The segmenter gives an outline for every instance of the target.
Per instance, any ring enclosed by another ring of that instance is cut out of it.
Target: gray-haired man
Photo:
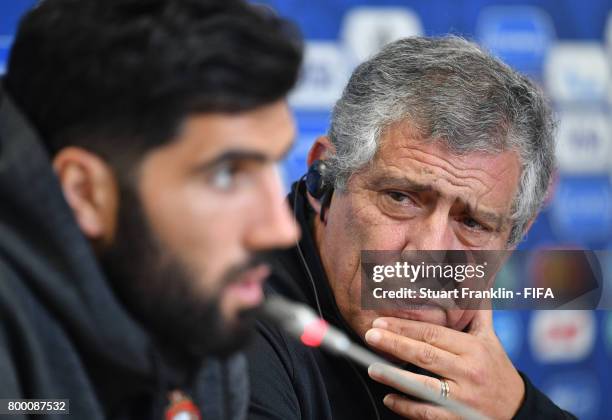
[[[555,405],[514,368],[493,331],[490,311],[447,309],[362,310],[360,290],[361,284],[360,256],[362,250],[512,250],[532,224],[543,201],[554,166],[553,122],[542,93],[528,80],[463,38],[408,38],[391,44],[356,69],[334,110],[329,134],[315,140],[308,157],[309,165],[324,162],[323,182],[312,187],[298,181],[289,197],[304,234],[297,248],[276,255],[277,276],[270,281],[274,291],[308,304],[320,311],[325,319],[382,354],[417,367],[405,374],[472,406],[492,418],[573,418]],[[371,371],[370,377],[348,361],[330,356],[317,349],[306,348],[271,325],[261,323],[259,337],[250,351],[252,384],[251,419],[301,419],[452,418],[452,414],[429,404],[404,397]]]

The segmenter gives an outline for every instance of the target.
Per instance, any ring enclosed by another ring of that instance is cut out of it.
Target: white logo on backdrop
[[[539,79],[545,55],[552,42],[556,39],[554,24],[550,15],[539,7],[531,6],[520,6],[491,6],[483,8],[478,17],[476,32],[478,38],[483,46],[511,66],[534,77]]]
[[[609,69],[605,51],[601,43],[593,42],[561,42],[552,46],[545,64],[545,81],[548,92],[553,100],[560,102],[583,101],[605,101],[608,93],[609,75]]]
[[[610,135],[610,124],[607,116],[603,111],[590,112],[582,108],[580,111],[565,111],[560,113],[558,131],[557,154],[559,169],[564,172],[573,173],[591,173],[606,172],[612,158],[612,139]]]
[[[530,326],[530,341],[533,352],[536,358],[541,361],[550,363],[571,362],[582,360],[590,354],[594,345],[596,328],[594,315],[592,311],[564,310],[556,311],[540,311],[533,314]]]
[[[608,15],[605,28],[604,39],[608,52],[608,54],[612,53],[612,10]]]
[[[423,35],[423,28],[419,17],[409,9],[401,7],[357,7],[348,11],[343,20],[341,32],[341,36],[347,48],[353,53],[357,63],[365,60],[377,52],[387,43],[406,37]]]
[[[302,73],[297,85],[289,98],[291,105],[304,109],[311,109],[326,110],[331,108],[340,96],[349,78],[352,67],[345,51],[340,45],[334,42],[324,42],[312,41],[306,43]]]

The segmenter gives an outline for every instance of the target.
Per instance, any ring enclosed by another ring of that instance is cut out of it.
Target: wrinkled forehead
[[[460,199],[473,206],[478,203],[498,209],[510,211],[518,190],[521,167],[518,154],[511,150],[500,152],[473,151],[459,154],[451,150],[443,139],[423,139],[417,131],[405,123],[397,123],[389,126],[381,136],[378,149],[373,161],[366,171],[370,183],[403,185],[413,191],[429,191],[443,197]]]

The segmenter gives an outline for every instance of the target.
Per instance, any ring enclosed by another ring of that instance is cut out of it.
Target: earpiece
[[[327,167],[325,161],[321,160],[315,160],[309,168],[307,173],[305,177],[305,182],[307,190],[311,196],[318,200],[322,198],[325,194],[327,189],[328,189],[325,181],[325,174]]]

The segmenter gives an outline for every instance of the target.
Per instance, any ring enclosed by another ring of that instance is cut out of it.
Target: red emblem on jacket
[[[187,395],[180,391],[173,391],[169,393],[169,404],[166,410],[165,416],[165,420],[201,420],[201,415],[199,409]]]

